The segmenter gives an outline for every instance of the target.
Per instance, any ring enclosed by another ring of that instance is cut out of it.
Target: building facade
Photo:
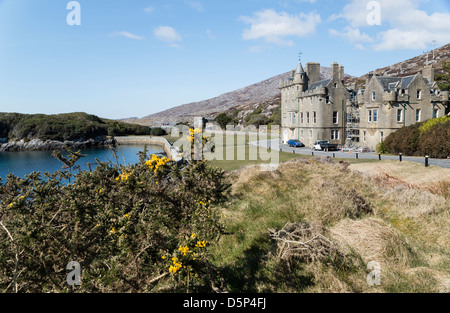
[[[344,67],[336,63],[331,64],[331,78],[322,80],[320,76],[320,63],[307,63],[305,71],[300,60],[296,70],[292,71],[289,79],[280,83],[282,103],[282,140],[285,144],[289,139],[297,139],[301,141],[307,146],[312,147],[317,140],[326,140],[336,144],[366,147],[373,151],[388,135],[402,127],[445,115],[449,106],[449,91],[441,91],[434,80],[434,71],[432,67],[425,67],[422,72],[412,76],[404,77],[394,77],[380,76],[370,73],[366,76],[365,89],[356,90],[356,85],[349,88],[344,85]]]
[[[418,122],[423,122],[433,118],[444,116],[448,105],[449,95],[448,91],[441,91],[434,79],[434,71],[432,67],[427,67],[415,75],[406,77],[395,77],[379,76],[372,74],[366,75],[366,89],[358,91],[358,105],[360,121],[359,129],[360,143],[361,146],[366,146],[373,150],[390,134],[403,127],[411,125]]]
[[[318,140],[328,140],[332,143],[342,144],[345,139],[345,131],[347,102],[350,97],[350,93],[344,84],[344,67],[334,62],[331,67],[331,78],[322,80],[320,73],[320,63],[307,63],[305,71],[300,60],[297,67],[289,80],[281,82],[280,86],[282,97],[282,140],[285,144],[289,139],[297,139],[303,142],[307,146],[311,146]]]

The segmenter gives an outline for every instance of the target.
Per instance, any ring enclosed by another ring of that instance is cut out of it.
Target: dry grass
[[[225,236],[217,249],[219,265],[227,267],[235,281],[234,291],[307,292],[441,292],[449,289],[450,275],[450,217],[447,172],[434,168],[424,174],[429,178],[415,181],[415,177],[421,177],[415,164],[384,164],[379,163],[363,164],[334,163],[327,159],[296,159],[280,165],[276,171],[270,172],[263,171],[257,166],[246,167],[231,174],[234,198],[225,208],[230,235]],[[282,229],[288,223],[295,225],[316,225],[321,234],[332,242],[340,257],[305,258],[296,261],[288,260],[289,267],[283,265],[286,260],[279,258],[280,248],[270,237],[269,228],[274,228],[272,234]],[[380,263],[382,267],[382,286],[371,287],[366,283],[367,263],[372,261]],[[242,276],[248,281],[243,285]]]

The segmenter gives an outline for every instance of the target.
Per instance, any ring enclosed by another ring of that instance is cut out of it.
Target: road
[[[323,156],[327,156],[339,158],[356,159],[379,159],[379,155],[376,153],[364,153],[346,152],[336,151],[330,152],[316,151],[312,151],[311,148],[304,147],[302,148],[297,148],[289,147],[288,145],[279,143],[279,150],[283,152],[293,153],[297,154],[306,155]],[[431,165],[446,168],[450,168],[450,159],[433,159],[429,158],[429,165]],[[278,145],[273,141],[260,141],[258,142],[252,142],[248,144],[274,148]],[[425,165],[425,157],[413,157],[403,156],[402,159],[404,161],[408,161],[420,163]],[[399,160],[399,156],[392,156],[382,155],[381,158],[383,160],[389,159],[394,160]]]

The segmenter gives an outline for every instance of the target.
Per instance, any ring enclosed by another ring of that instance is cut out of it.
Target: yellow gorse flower
[[[177,272],[182,268],[182,263],[178,262],[178,260],[176,257],[172,258],[172,263],[174,264],[169,267],[169,272],[175,274]]]
[[[183,246],[178,249],[178,250],[183,253],[183,256],[186,256],[187,253],[189,253],[189,247],[185,246]]]
[[[116,178],[116,181],[127,181],[131,175],[133,173],[129,172],[125,172],[121,174]]]
[[[152,155],[152,159],[147,161],[145,164],[152,170],[156,173],[158,170],[160,168],[164,166],[171,161],[171,159],[166,157],[159,158],[158,156],[154,155]]]
[[[196,247],[201,248],[207,247],[206,246],[207,242],[205,241],[198,241],[196,245]]]

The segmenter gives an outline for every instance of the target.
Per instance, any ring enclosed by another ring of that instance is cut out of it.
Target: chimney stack
[[[428,79],[430,83],[434,82],[434,77],[435,75],[434,68],[430,65],[423,68],[425,69],[422,70],[422,74],[424,78]]]

